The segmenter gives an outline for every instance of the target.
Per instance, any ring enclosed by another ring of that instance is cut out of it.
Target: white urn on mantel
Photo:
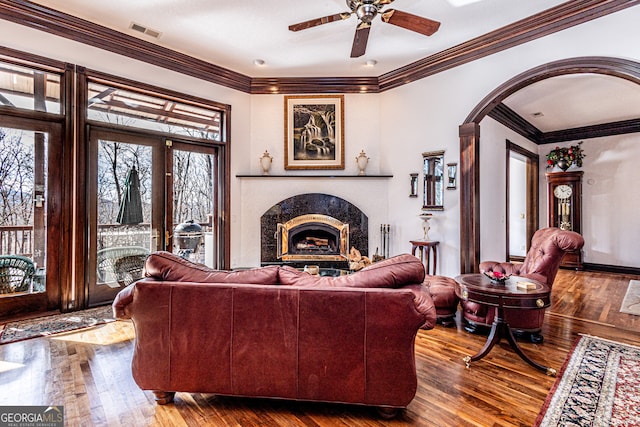
[[[365,170],[367,166],[369,159],[364,151],[365,150],[361,150],[359,156],[355,158],[357,165],[359,169],[359,174],[357,175],[365,175]]]
[[[269,154],[268,150],[265,150],[264,154],[259,159],[260,165],[262,169],[263,173],[263,175],[268,175],[272,164],[273,157]]]

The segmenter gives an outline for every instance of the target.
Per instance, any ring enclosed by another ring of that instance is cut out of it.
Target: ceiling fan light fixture
[[[378,7],[373,4],[365,3],[358,6],[356,10],[356,15],[362,22],[367,23],[371,23],[373,19],[374,19],[378,12]]]
[[[357,58],[361,57],[365,54],[370,30],[372,22],[377,15],[380,15],[383,22],[428,36],[430,36],[436,32],[440,26],[440,22],[430,19],[393,9],[387,9],[383,11],[384,7],[392,3],[395,0],[345,0],[350,11],[326,16],[305,21],[294,24],[288,27],[290,31],[299,31],[329,23],[350,18],[351,15],[356,15],[358,19],[356,30],[353,40],[350,58]]]

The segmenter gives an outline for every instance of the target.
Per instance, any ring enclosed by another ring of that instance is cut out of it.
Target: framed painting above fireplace
[[[344,95],[308,95],[306,96],[285,96],[285,127],[285,170],[340,169],[344,169]]]

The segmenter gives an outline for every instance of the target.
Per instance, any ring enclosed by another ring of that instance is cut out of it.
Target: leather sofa
[[[420,260],[407,254],[375,263],[354,274],[337,277],[319,277],[285,266],[270,266],[248,270],[230,271],[212,270],[166,252],[155,252],[146,259],[145,278],[130,285],[119,293],[113,303],[114,316],[119,319],[132,319],[136,334],[132,366],[133,378],[142,390],[153,390],[159,404],[171,403],[176,392],[196,392],[226,395],[345,403],[377,406],[383,415],[393,416],[398,408],[405,408],[415,396],[417,381],[414,354],[414,339],[419,328],[429,329],[435,326],[436,314],[432,299],[423,284],[424,270]]]
[[[506,275],[513,275],[529,278],[547,284],[551,289],[565,252],[580,250],[584,244],[584,239],[580,234],[572,231],[567,231],[554,227],[548,227],[536,231],[532,238],[530,248],[523,263],[488,261],[481,262],[479,266],[480,272],[487,272],[498,271]],[[539,343],[543,341],[543,337],[540,332],[543,324],[545,309],[533,310],[525,310],[505,309],[505,319],[516,335],[526,335],[532,342]],[[478,326],[490,327],[496,314],[496,308],[474,302],[461,300],[463,317],[467,323],[466,329],[470,332],[475,332]]]

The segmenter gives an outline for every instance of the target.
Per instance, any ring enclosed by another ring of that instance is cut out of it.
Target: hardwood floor
[[[177,393],[175,404],[157,406],[150,392],[141,391],[131,377],[130,365],[134,333],[131,322],[115,322],[89,330],[46,338],[40,338],[0,346],[0,405],[64,405],[66,423],[70,426],[140,426],[149,425],[174,426],[405,426],[531,426],[555,380],[527,365],[503,342],[486,357],[466,368],[461,358],[482,348],[486,336],[467,334],[461,326],[446,328],[439,326],[429,331],[420,331],[416,340],[416,361],[419,383],[416,398],[395,420],[382,420],[372,408],[273,400],[246,399],[197,394]],[[553,303],[546,316],[543,344],[520,343],[525,352],[538,362],[559,369],[579,334],[584,333],[635,344],[640,344],[640,317],[618,312],[630,279],[640,277],[600,273],[560,270],[552,294]]]

